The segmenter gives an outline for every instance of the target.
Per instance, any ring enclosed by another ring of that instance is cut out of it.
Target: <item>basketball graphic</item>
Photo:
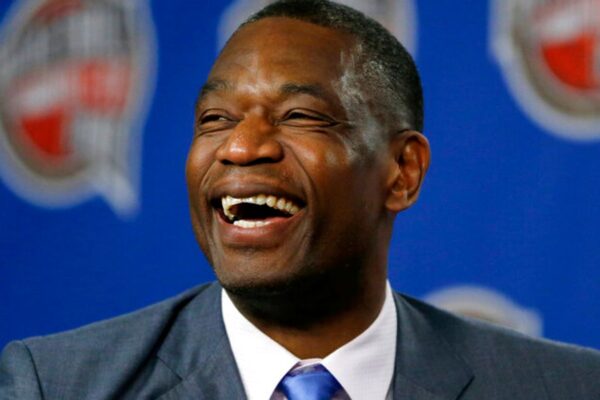
[[[550,132],[563,138],[584,141],[600,139],[600,0],[497,0],[493,17],[492,43],[494,54],[513,93],[526,112],[540,125]]]
[[[96,195],[101,197],[119,214],[131,214],[138,206],[139,126],[142,108],[148,94],[153,61],[151,52],[153,32],[148,7],[144,0],[129,1],[103,0],[29,0],[16,3],[4,24],[0,46],[0,146],[2,178],[21,197],[43,207],[69,207]]]

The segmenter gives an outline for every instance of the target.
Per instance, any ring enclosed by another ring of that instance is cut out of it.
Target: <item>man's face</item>
[[[366,105],[350,110],[344,98],[351,73],[341,61],[351,59],[354,42],[350,36],[330,29],[287,18],[267,18],[244,27],[232,38],[214,65],[198,105],[195,136],[190,151],[186,170],[193,226],[198,240],[224,288],[276,287],[327,271],[338,270],[341,275],[352,266],[364,267],[374,243],[382,240],[382,226],[387,214],[385,208],[386,184],[387,137],[374,122]]]

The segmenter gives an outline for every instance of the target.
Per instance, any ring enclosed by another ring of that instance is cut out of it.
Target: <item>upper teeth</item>
[[[299,207],[295,205],[292,201],[287,199],[270,195],[259,194],[255,196],[244,198],[237,198],[230,196],[226,196],[222,197],[222,207],[225,215],[232,221],[234,220],[235,216],[230,209],[232,206],[243,203],[247,203],[259,205],[265,205],[270,207],[287,213],[293,215],[299,211]]]

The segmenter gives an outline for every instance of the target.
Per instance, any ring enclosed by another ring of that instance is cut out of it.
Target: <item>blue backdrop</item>
[[[529,39],[502,37],[529,25],[515,22],[514,29],[503,30],[519,13],[490,1],[380,1],[380,7],[394,7],[398,15],[389,23],[402,28],[422,74],[426,100],[426,133],[432,146],[432,165],[418,204],[398,217],[390,257],[390,278],[394,288],[415,296],[436,299],[434,292],[458,286],[457,298],[438,302],[462,301],[471,314],[499,312],[507,320],[529,319],[530,333],[600,348],[600,122],[600,69],[589,69],[584,56],[600,49],[598,43],[569,42],[552,29],[552,20]],[[14,119],[37,104],[36,92],[21,88],[18,82],[30,64],[0,75],[1,136],[0,215],[0,347],[13,339],[56,332],[129,311],[171,296],[186,288],[214,278],[193,237],[189,219],[183,168],[192,133],[194,99],[214,60],[227,16],[261,1],[240,0],[225,14],[230,1],[196,2],[179,0],[131,1],[4,1],[0,2],[1,29],[0,48],[0,70],[8,70],[8,63],[34,48],[26,39],[10,48],[13,37],[52,37],[50,26],[62,26],[88,11],[100,30],[121,28],[126,34],[107,47],[85,38],[93,51],[70,49],[33,62],[47,69],[86,57],[114,61],[112,72],[124,65],[128,72],[93,75],[106,84],[115,76],[130,80],[107,97],[118,112],[103,112],[103,94],[91,96],[100,110],[95,120],[111,120],[128,145],[119,164],[131,193],[105,183],[116,181],[110,169],[72,184],[78,188],[62,193],[54,173],[36,180],[19,161],[37,150],[49,164],[37,164],[55,166],[72,156],[81,161],[90,159],[74,144],[56,148],[38,138],[47,131],[25,123],[16,127]],[[7,137],[28,137],[30,148],[16,153]],[[119,4],[128,4],[119,23],[101,25],[118,11]],[[489,310],[477,309],[486,302],[475,294],[489,295]],[[78,133],[61,125],[67,138]],[[50,10],[41,8],[48,3],[63,3]],[[542,63],[548,79],[534,69]],[[552,18],[560,18],[560,12],[552,9]],[[51,126],[42,118],[41,127]]]

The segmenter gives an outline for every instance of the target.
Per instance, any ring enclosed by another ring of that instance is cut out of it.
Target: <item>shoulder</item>
[[[90,350],[101,350],[106,351],[118,347],[135,348],[147,342],[152,342],[173,322],[173,318],[195,298],[205,290],[210,285],[203,285],[188,290],[176,296],[133,312],[109,319],[93,323],[79,328],[51,335],[26,339],[21,342],[37,356],[47,353],[57,355],[58,351],[70,353],[75,352],[84,353]]]
[[[87,394],[86,383],[90,380],[107,382],[106,388],[116,389],[122,382],[150,366],[154,373],[162,374],[164,380],[175,379],[169,371],[160,372],[155,355],[172,327],[192,302],[201,302],[204,298],[215,297],[220,287],[208,284],[193,288],[177,296],[128,314],[57,334],[41,337],[36,337],[9,343],[4,350],[0,359],[0,393],[4,395],[10,391],[21,394],[20,390],[36,390],[43,392],[49,388],[44,387],[45,382],[51,382],[51,386],[59,392],[70,393],[71,397],[64,398],[77,398],[77,393],[70,392],[78,390]],[[36,398],[38,397],[16,396],[7,398]]]
[[[409,319],[418,319],[417,324],[425,324],[459,357],[473,370],[476,382],[493,385],[496,381],[507,387],[513,382],[517,382],[521,385],[536,385],[544,388],[545,392],[554,394],[549,398],[565,399],[578,398],[600,398],[600,352],[592,349],[523,335],[515,331],[473,319],[459,316],[443,311],[407,296],[396,295],[398,307],[403,308]]]

